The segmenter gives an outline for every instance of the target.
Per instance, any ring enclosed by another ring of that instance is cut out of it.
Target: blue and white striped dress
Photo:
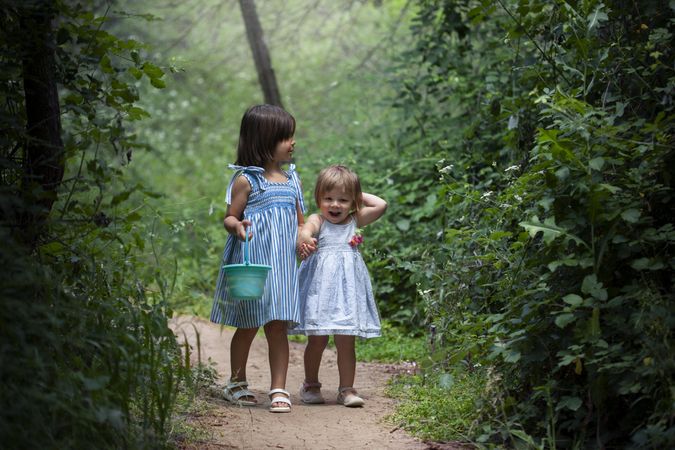
[[[305,210],[300,181],[292,163],[286,173],[288,178],[287,182],[270,182],[264,176],[264,168],[252,166],[229,166],[237,171],[233,176],[227,191],[227,203],[231,205],[231,192],[234,181],[238,176],[244,176],[251,185],[251,191],[243,214],[244,218],[252,222],[251,229],[253,236],[249,244],[249,259],[252,264],[263,264],[272,266],[267,279],[263,297],[258,300],[238,300],[229,298],[227,291],[227,278],[222,269],[223,265],[243,263],[243,242],[233,235],[228,236],[222,259],[210,318],[212,322],[242,328],[255,328],[274,320],[286,321],[289,328],[294,326],[300,321],[296,256],[296,244],[298,225],[296,203],[304,214]]]

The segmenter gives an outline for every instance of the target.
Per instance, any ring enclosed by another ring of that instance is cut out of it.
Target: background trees
[[[672,443],[673,226],[672,222],[673,110],[673,9],[658,2],[425,0],[420,2],[353,2],[269,0],[257,9],[285,106],[297,118],[298,164],[308,200],[319,168],[340,161],[359,171],[364,187],[389,200],[389,214],[366,232],[364,250],[387,327],[424,339],[433,325],[433,355],[423,359],[425,396],[441,395],[465,378],[476,399],[461,406],[469,414],[451,436],[495,446],[668,448]],[[236,1],[203,0],[194,2],[155,2],[146,12],[135,2],[79,8],[56,3],[54,79],[58,87],[64,176],[52,195],[43,187],[28,201],[21,193],[31,144],[21,70],[25,51],[19,33],[21,5],[3,2],[2,94],[3,98],[2,205],[3,263],[9,270],[2,286],[2,359],[3,399],[2,433],[13,433],[20,421],[28,429],[62,429],[42,435],[46,446],[90,439],[104,426],[100,439],[132,446],[152,433],[124,433],[138,424],[160,436],[165,430],[181,368],[166,322],[167,307],[207,315],[224,236],[220,225],[241,114],[250,104],[264,102]],[[40,198],[54,202],[44,228],[32,246],[17,238],[19,211],[39,211]],[[53,400],[59,416],[47,412]]]

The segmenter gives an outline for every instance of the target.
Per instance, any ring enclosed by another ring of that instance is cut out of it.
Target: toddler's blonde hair
[[[316,204],[320,207],[320,201],[323,194],[335,188],[343,188],[352,201],[353,209],[358,212],[362,205],[362,194],[360,182],[358,176],[352,171],[344,165],[332,165],[322,169],[318,176],[314,192]]]

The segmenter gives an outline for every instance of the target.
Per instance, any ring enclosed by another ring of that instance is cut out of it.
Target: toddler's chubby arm
[[[238,176],[232,187],[232,193],[231,204],[227,207],[226,216],[224,220],[224,226],[229,233],[235,235],[241,240],[245,240],[245,227],[251,225],[250,221],[246,219],[242,220],[243,214],[245,208],[251,191],[251,187],[245,176]],[[249,238],[252,238],[252,233],[249,232]]]
[[[383,215],[387,208],[387,204],[385,200],[375,195],[364,192],[362,194],[362,206],[355,215],[358,227],[363,227],[377,220]]]
[[[298,228],[297,251],[300,257],[304,259],[316,250],[317,240],[314,236],[318,235],[321,225],[321,217],[317,214],[312,214],[307,219],[305,223]]]

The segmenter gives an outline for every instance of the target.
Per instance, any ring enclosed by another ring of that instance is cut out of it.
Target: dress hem
[[[304,335],[308,336],[323,335],[352,335],[364,338],[372,338],[381,336],[381,330],[369,330],[365,331],[348,329],[326,329],[310,330],[295,328],[293,329],[288,329],[286,333],[293,335]]]
[[[293,320],[283,319],[274,319],[270,319],[265,322],[258,325],[251,325],[247,324],[243,325],[230,323],[227,323],[223,321],[218,321],[211,319],[209,321],[217,325],[226,326],[237,328],[259,328],[273,321],[280,321],[285,322],[288,329],[293,327],[299,325],[299,322]]]

